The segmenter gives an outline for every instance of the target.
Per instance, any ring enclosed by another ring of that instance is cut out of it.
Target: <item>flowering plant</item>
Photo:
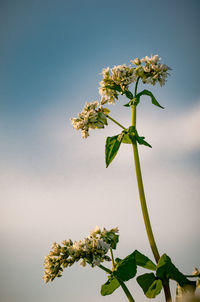
[[[105,271],[108,275],[107,282],[101,286],[101,295],[111,295],[117,288],[121,286],[129,301],[134,302],[134,298],[124,283],[137,275],[137,265],[149,270],[152,272],[139,275],[136,279],[147,298],[155,298],[164,288],[165,298],[167,302],[171,302],[171,296],[169,284],[170,279],[177,281],[176,301],[182,301],[183,296],[187,293],[194,295],[195,289],[200,286],[200,271],[196,268],[192,275],[185,275],[180,272],[172,262],[169,256],[165,254],[160,256],[153,233],[148,212],[143,183],[138,150],[138,144],[151,147],[144,137],[139,135],[136,126],[136,110],[141,100],[142,95],[149,96],[153,105],[163,109],[150,90],[144,89],[138,93],[138,86],[140,79],[143,84],[150,84],[154,85],[158,82],[162,87],[165,83],[170,69],[167,65],[161,63],[158,55],[153,55],[150,57],[147,56],[141,59],[137,58],[130,61],[132,65],[119,65],[112,68],[104,68],[102,72],[103,79],[100,83],[99,92],[101,97],[100,101],[87,102],[81,113],[76,118],[72,118],[71,121],[74,128],[81,131],[82,138],[86,139],[89,135],[90,129],[102,129],[108,125],[108,120],[114,122],[122,129],[120,133],[111,137],[107,137],[105,147],[105,155],[106,167],[108,167],[114,159],[122,143],[124,143],[132,145],[139,193],[144,222],[148,238],[153,255],[155,259],[155,263],[143,254],[136,250],[123,259],[114,258],[113,250],[115,250],[119,239],[118,228],[114,228],[110,230],[103,228],[96,227],[87,238],[81,241],[64,240],[61,245],[54,243],[48,256],[45,257],[44,268],[45,266],[44,282],[52,281],[57,277],[62,277],[63,268],[68,267],[79,261],[83,268],[87,264],[92,267],[96,266]],[[128,103],[123,105],[132,109],[132,124],[127,128],[110,116],[110,110],[103,105],[108,104],[113,104],[117,101],[120,94],[125,95],[128,99]],[[111,262],[113,267],[109,268],[103,265],[105,261]],[[130,84],[135,83],[134,94],[130,90]],[[197,278],[195,282],[187,278]]]

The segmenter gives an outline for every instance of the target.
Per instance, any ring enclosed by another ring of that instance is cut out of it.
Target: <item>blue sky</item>
[[[2,261],[1,291],[4,302],[24,301],[35,302],[72,300],[78,301],[82,298],[96,302],[105,301],[121,301],[125,298],[119,289],[115,295],[105,298],[100,296],[99,288],[106,278],[100,271],[77,267],[65,272],[63,278],[45,287],[41,281],[43,257],[48,252],[52,242],[71,237],[78,240],[87,235],[96,224],[110,227],[119,226],[121,235],[118,256],[125,256],[135,248],[147,253],[151,257],[139,207],[135,177],[130,150],[124,145],[113,165],[106,170],[104,164],[104,144],[106,136],[118,133],[118,129],[112,125],[103,131],[94,131],[86,141],[71,127],[69,119],[81,111],[84,103],[98,98],[98,87],[102,68],[125,63],[129,64],[130,59],[158,53],[164,63],[172,68],[171,75],[164,87],[152,87],[151,89],[166,110],[155,109],[146,98],[138,110],[138,127],[153,146],[152,150],[140,149],[145,183],[152,221],[159,247],[163,253],[167,251],[181,269],[186,272],[192,271],[194,266],[200,265],[198,256],[200,248],[198,241],[199,185],[200,174],[199,163],[200,140],[198,132],[200,116],[199,55],[200,51],[199,28],[199,14],[200,5],[198,0],[142,1],[76,1],[47,0],[25,1],[1,1],[0,5],[0,115],[1,207]],[[130,113],[122,106],[124,99],[120,99],[120,103],[112,107],[112,115],[128,125]],[[136,301],[145,301],[135,283],[130,283],[130,290],[135,293]],[[125,206],[124,195],[127,202]]]

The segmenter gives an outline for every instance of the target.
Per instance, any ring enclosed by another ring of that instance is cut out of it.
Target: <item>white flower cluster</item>
[[[138,57],[130,62],[137,66],[134,68],[136,77],[140,77],[143,83],[146,84],[150,84],[155,85],[158,81],[161,86],[165,85],[166,79],[169,74],[168,72],[171,68],[164,64],[160,64],[161,57],[160,59],[158,55],[153,55],[150,57],[147,56],[141,59],[141,61]]]
[[[124,65],[126,64],[115,66],[111,69],[108,67],[102,70],[103,79],[100,83],[99,92],[101,96],[101,103],[102,105],[106,103],[113,104],[118,98],[119,93],[123,94],[127,92],[131,83],[136,82],[139,77],[144,84],[150,84],[155,85],[158,81],[161,86],[165,84],[166,79],[169,74],[168,71],[171,69],[166,65],[160,63],[160,59],[158,55],[153,55],[150,57],[147,56],[141,59],[137,58],[131,61],[135,66],[133,67]]]
[[[86,102],[85,106],[82,111],[82,112],[78,114],[78,118],[71,118],[71,122],[74,128],[77,130],[81,129],[81,133],[83,138],[87,138],[89,135],[89,129],[102,128],[104,128],[104,125],[107,125],[107,119],[105,114],[97,109],[99,105],[98,101],[93,101],[95,102]]]
[[[101,96],[101,103],[102,105],[108,102],[109,104],[113,104],[118,97],[119,93],[117,92],[123,92],[128,91],[128,86],[136,80],[134,72],[134,68],[126,66],[125,64],[121,65],[115,66],[111,69],[111,75],[108,67],[102,70],[103,79],[100,83],[99,92]]]
[[[54,242],[52,246],[52,251],[45,257],[44,266],[45,269],[43,279],[45,283],[53,281],[55,277],[61,277],[62,275],[63,268],[65,268],[72,265],[80,260],[81,260],[80,265],[86,266],[86,263],[90,264],[92,267],[100,265],[101,262],[107,261],[111,261],[110,256],[106,255],[110,247],[111,248],[116,248],[119,236],[115,233],[118,233],[118,228],[115,228],[108,231],[103,227],[101,231],[99,227],[96,227],[90,234],[89,236],[82,241],[63,240],[62,246]]]

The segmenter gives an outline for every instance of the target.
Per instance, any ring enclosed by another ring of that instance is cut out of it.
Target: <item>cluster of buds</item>
[[[160,59],[158,55],[153,55],[150,57],[147,56],[141,59],[137,58],[130,61],[135,65],[134,67],[130,66],[126,66],[125,64],[121,65],[115,66],[111,69],[108,67],[102,70],[103,79],[100,83],[99,92],[101,96],[101,103],[102,105],[106,103],[113,104],[118,99],[119,93],[124,94],[127,92],[131,83],[136,82],[139,77],[144,84],[150,84],[155,85],[158,81],[161,86],[165,84],[166,79],[169,74],[168,71],[171,69],[166,65],[160,63]]]
[[[102,70],[103,79],[100,83],[99,92],[101,96],[101,103],[102,105],[108,102],[110,104],[115,103],[115,100],[118,99],[119,92],[123,93],[128,90],[129,85],[135,81],[136,80],[134,70],[134,68],[126,66],[125,64],[121,65],[115,66],[111,69],[111,74],[108,67]]]
[[[84,266],[88,263],[93,267],[98,266],[105,261],[111,261],[110,257],[107,254],[110,248],[116,248],[117,243],[119,235],[117,235],[118,231],[118,228],[115,228],[108,231],[104,228],[101,229],[97,226],[90,234],[88,237],[81,241],[64,240],[62,243],[62,246],[53,242],[52,249],[49,254],[45,257],[44,266],[45,269],[43,279],[45,283],[52,281],[57,277],[61,277],[62,275],[63,268],[69,267],[80,260],[81,260],[80,265]]]
[[[104,128],[104,125],[107,125],[107,118],[105,114],[98,109],[99,104],[97,100],[93,102],[86,102],[85,106],[82,111],[82,112],[78,114],[78,118],[71,118],[71,120],[73,127],[77,130],[81,129],[81,133],[83,138],[87,138],[89,135],[89,129],[102,128]]]
[[[126,66],[125,64],[121,65],[115,66],[111,69],[112,74],[112,78],[115,83],[121,87],[122,91],[124,91],[128,90],[128,86],[136,80],[134,70],[134,68]]]
[[[153,55],[150,57],[147,56],[141,59],[137,58],[130,62],[137,66],[134,69],[135,75],[137,78],[140,77],[143,83],[146,84],[150,84],[155,85],[158,81],[161,86],[165,85],[166,79],[169,74],[168,72],[171,68],[164,64],[161,64],[160,61],[161,60],[158,55]]]
[[[115,103],[115,100],[118,99],[118,92],[114,89],[110,88],[114,86],[114,84],[115,84],[110,75],[109,68],[108,66],[107,68],[106,68],[102,70],[103,80],[100,82],[99,93],[101,96],[101,105],[108,103],[111,104]]]

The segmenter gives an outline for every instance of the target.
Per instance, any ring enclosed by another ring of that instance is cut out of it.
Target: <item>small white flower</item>
[[[166,65],[160,63],[160,59],[158,55],[153,55],[150,57],[146,56],[140,60],[140,64],[135,68],[135,74],[136,76],[141,78],[142,82],[145,84],[150,84],[154,85],[158,82],[162,87],[165,84],[167,76],[169,75],[168,71],[171,69]],[[131,60],[132,63],[136,65],[136,63],[135,60]]]
[[[101,239],[97,240],[97,247],[98,249],[102,249],[106,252],[104,253],[107,253],[110,247],[110,245],[105,242]]]
[[[75,241],[73,245],[73,249],[78,251],[79,250],[80,250],[82,246],[81,242],[79,242]]]
[[[131,64],[132,63],[135,65],[140,65],[141,63],[140,59],[138,58],[133,59],[135,60],[131,60]]]
[[[99,266],[101,262],[102,261],[98,258],[95,258],[92,263],[93,266]]]
[[[99,226],[97,226],[94,228],[95,229],[91,231],[91,234],[95,234],[100,232],[100,230]]]
[[[85,267],[86,265],[86,260],[84,258],[80,263],[81,266]]]
[[[95,102],[86,102],[85,106],[82,111],[82,112],[78,114],[78,118],[71,118],[71,122],[73,126],[76,130],[81,130],[82,139],[83,138],[87,138],[89,135],[89,129],[93,129],[97,128],[99,129],[104,128],[104,125],[107,125],[107,119],[106,115],[102,113],[100,116],[100,112],[99,114],[98,109],[99,104],[98,101],[93,101]]]
[[[119,231],[118,227],[111,229],[112,232],[116,233],[120,232]]]
[[[89,135],[88,131],[86,130],[82,130],[81,132],[82,138],[87,138]]]
[[[193,273],[192,271],[192,275],[197,276],[200,274],[200,269],[199,269],[195,267]]]
[[[42,279],[44,280],[44,284],[45,283],[49,282],[50,278],[47,274],[42,277]]]

